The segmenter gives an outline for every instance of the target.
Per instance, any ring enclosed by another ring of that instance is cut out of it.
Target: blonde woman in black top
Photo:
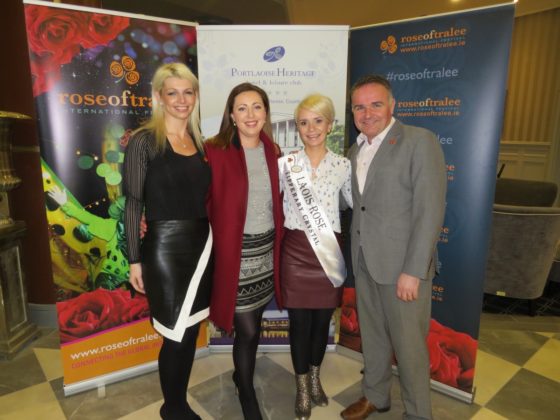
[[[201,419],[187,404],[186,393],[195,352],[200,322],[208,316],[212,277],[211,266],[212,235],[206,214],[205,199],[210,183],[210,170],[204,157],[199,124],[199,91],[197,78],[183,63],[164,64],[157,69],[152,81],[153,114],[151,119],[135,132],[128,145],[124,161],[124,183],[126,198],[125,220],[130,268],[130,282],[136,291],[147,294],[153,325],[156,331],[164,337],[158,360],[160,380],[164,401],[159,413],[163,419]],[[144,241],[140,240],[140,220],[144,212],[148,228]]]

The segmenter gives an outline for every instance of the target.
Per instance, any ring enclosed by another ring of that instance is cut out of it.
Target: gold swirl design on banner
[[[131,85],[134,84],[138,83],[138,82],[140,78],[140,74],[136,71],[131,71],[126,73],[125,78],[126,82]]]
[[[110,72],[112,77],[117,78],[116,83],[120,82],[124,78],[127,84],[132,85],[138,83],[140,79],[140,73],[134,69],[136,69],[136,64],[133,58],[126,55],[121,58],[121,62],[116,61],[112,61],[110,65]]]
[[[122,57],[121,62],[123,66],[126,71],[131,71],[135,69],[136,68],[136,64],[133,58],[130,57],[125,55],[125,56]]]
[[[391,54],[395,53],[398,47],[395,36],[389,35],[387,38],[387,40],[383,40],[380,45],[380,49],[385,52],[389,52]]]
[[[111,76],[118,78],[121,78],[124,74],[124,69],[122,65],[118,62],[113,60],[110,64],[110,70]]]

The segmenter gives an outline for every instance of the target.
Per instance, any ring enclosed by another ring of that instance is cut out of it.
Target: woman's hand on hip
[[[140,293],[145,294],[145,290],[142,275],[142,268],[141,263],[133,263],[135,264],[130,264],[130,268],[129,281],[135,290]]]

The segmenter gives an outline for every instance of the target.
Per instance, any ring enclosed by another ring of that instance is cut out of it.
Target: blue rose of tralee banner
[[[355,82],[360,76],[371,73],[383,74],[391,83],[396,101],[394,116],[405,123],[428,128],[438,136],[446,157],[448,185],[446,215],[439,241],[439,275],[433,280],[432,319],[428,342],[430,355],[432,383],[434,387],[466,401],[472,400],[474,374],[486,257],[488,247],[497,158],[502,124],[509,53],[514,12],[513,3],[458,13],[353,29],[350,38],[350,83]],[[360,351],[359,325],[355,309],[353,289],[346,289],[342,308],[340,344]],[[351,133],[350,142],[356,141],[356,131]]]

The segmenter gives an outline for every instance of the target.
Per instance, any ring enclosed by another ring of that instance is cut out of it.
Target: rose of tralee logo
[[[396,52],[398,47],[395,36],[389,35],[386,40],[383,40],[380,44],[380,49],[385,53],[389,52],[388,53],[392,54]]]
[[[281,46],[276,46],[269,49],[264,53],[263,58],[265,61],[270,62],[275,62],[280,60],[285,54],[285,48]]]
[[[110,70],[111,76],[117,79],[114,83],[117,83],[124,79],[127,84],[131,85],[136,84],[140,80],[140,76],[139,72],[135,70],[136,68],[136,64],[133,58],[125,55],[122,58],[120,62],[116,61],[112,61],[110,65]]]

